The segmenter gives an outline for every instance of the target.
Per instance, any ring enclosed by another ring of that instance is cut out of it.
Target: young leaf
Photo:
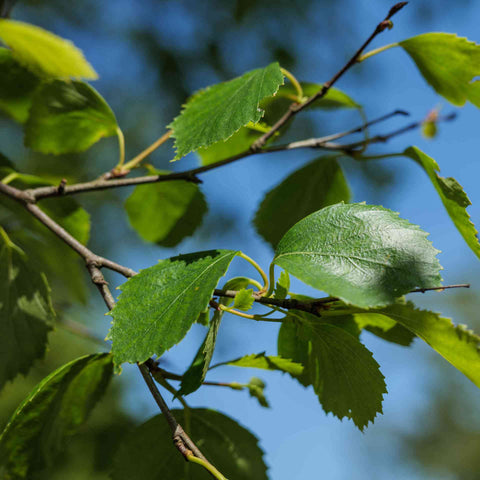
[[[480,105],[475,96],[475,84],[471,81],[480,74],[480,46],[464,38],[458,37],[454,34],[442,33],[426,33],[403,41],[398,44],[409,54],[425,79],[435,90],[439,94],[455,105],[462,106],[468,100],[480,107]]]
[[[0,108],[18,122],[23,123],[27,120],[29,111],[34,93],[40,82],[39,78],[25,68],[14,59],[11,51],[4,48],[0,48]]]
[[[269,404],[264,394],[265,384],[261,379],[256,377],[252,377],[246,387],[249,391],[250,396],[257,399],[261,407],[270,408]]]
[[[243,288],[239,290],[234,299],[233,308],[243,311],[247,311],[251,309],[253,305],[254,301],[253,294],[253,289],[247,289]]]
[[[66,439],[73,434],[87,419],[91,411],[105,391],[112,376],[112,363],[111,356],[107,354],[96,354],[79,358],[63,366],[44,378],[17,409],[0,437],[0,463],[6,471],[8,479],[31,479],[38,472],[50,466],[53,462],[57,453],[64,447]]]
[[[435,160],[427,155],[416,147],[410,147],[403,153],[408,157],[414,160],[425,170],[445,207],[450,217],[467,244],[480,259],[480,245],[475,227],[471,221],[466,209],[471,203],[465,192],[455,179],[450,177],[445,178],[438,175],[439,167]]]
[[[275,299],[284,299],[288,296],[290,288],[290,281],[289,274],[285,271],[281,271],[279,278],[276,283],[274,294]]]
[[[158,264],[143,270],[120,287],[122,292],[116,305],[110,314],[115,318],[109,336],[112,340],[112,350],[116,365],[126,362],[132,363],[145,361],[154,354],[159,356],[183,339],[187,332],[207,305],[219,280],[225,273],[232,259],[237,255],[237,251],[223,250],[213,250],[184,255],[160,261]]]
[[[31,267],[26,254],[10,240],[4,230],[0,226],[0,373],[0,391],[6,382],[13,379],[20,373],[26,375],[35,360],[44,356],[47,344],[47,333],[51,331],[55,315],[51,303],[49,286],[44,275]]]
[[[324,207],[343,201],[350,202],[350,191],[342,171],[337,161],[333,158],[322,157],[315,160],[292,174],[267,194],[263,200],[254,218],[254,224],[259,234],[275,248],[282,237],[294,224],[308,215]]]
[[[217,310],[214,314],[208,330],[207,334],[192,363],[182,378],[179,395],[187,395],[197,390],[202,384],[205,379],[214,351],[219,327],[224,311],[222,310]]]
[[[191,429],[189,433],[193,441],[200,446],[207,459],[227,478],[234,480],[267,480],[266,467],[263,461],[263,451],[259,448],[257,438],[246,429],[230,418],[216,411],[196,408],[191,410]],[[171,434],[167,422],[159,414],[135,429],[126,439],[115,456],[112,476],[112,480],[176,480],[185,478],[185,462],[171,441]],[[197,480],[212,480],[210,474],[199,465],[190,465],[191,476]],[[185,424],[186,419],[185,410],[172,410],[173,414],[180,424]]]
[[[172,247],[178,244],[186,237],[192,235],[200,225],[207,210],[207,205],[204,197],[197,185],[190,182],[180,180],[169,182],[160,182],[155,184],[137,186],[125,203],[125,207],[130,222],[133,227],[143,239],[167,247]],[[158,175],[166,172],[151,170],[151,174]]]
[[[279,242],[273,262],[306,283],[348,303],[363,307],[372,307],[385,305],[394,302],[396,298],[416,287],[432,287],[441,285],[440,271],[441,267],[436,257],[437,251],[427,239],[427,234],[418,227],[399,217],[396,213],[379,206],[371,206],[363,204],[337,204],[323,209],[310,215],[293,226]]]
[[[96,90],[84,82],[72,81],[68,82],[57,80],[45,84],[36,91],[28,120],[25,125],[25,144],[34,150],[43,153],[51,153],[56,154],[82,152],[104,137],[115,135],[118,127],[115,116],[109,106]]]
[[[98,75],[84,57],[81,51],[70,42],[59,37],[39,27],[25,23],[11,20],[0,19],[0,39],[12,49],[14,58],[35,73],[57,78],[74,78],[97,79]]]
[[[279,371],[288,373],[294,376],[297,376],[302,374],[304,368],[301,364],[279,356],[267,356],[264,352],[259,354],[252,354],[232,360],[215,365],[215,368],[219,366],[234,366],[248,368],[254,368]]]
[[[283,81],[283,75],[277,62],[266,67],[251,71],[230,81],[209,87],[193,96],[181,113],[169,126],[173,131],[173,136],[175,140],[176,154],[175,159],[179,159],[191,152],[203,147],[207,147],[221,140],[226,140],[238,130],[250,122],[257,123],[262,117],[264,112],[259,107],[260,101],[266,97],[274,95]]]
[[[357,427],[362,431],[375,417],[377,413],[382,413],[383,394],[387,392],[383,376],[370,351],[353,336],[341,328],[322,322],[320,318],[304,312],[296,312],[295,317],[291,316],[291,321],[283,323],[279,333],[278,350],[279,355],[290,358],[294,361],[303,364],[305,369],[298,379],[304,386],[312,384],[326,413],[331,412],[340,419],[347,417],[352,419]]]

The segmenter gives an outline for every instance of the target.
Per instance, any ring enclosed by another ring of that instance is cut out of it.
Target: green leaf
[[[478,82],[471,81],[480,74],[480,46],[464,38],[458,37],[454,34],[442,33],[427,33],[410,38],[399,43],[412,59],[425,79],[435,90],[439,94],[455,105],[462,106],[468,100],[480,107],[476,92]]]
[[[176,155],[175,159],[179,159],[191,152],[203,147],[207,147],[221,140],[226,140],[238,130],[250,122],[256,123],[262,118],[264,111],[258,107],[263,98],[274,95],[283,81],[283,75],[277,62],[266,67],[251,71],[230,81],[209,87],[194,95],[186,105],[181,113],[169,126],[173,131],[173,135],[175,139]]]
[[[396,213],[379,206],[371,206],[363,204],[336,204],[314,213],[299,222],[288,231],[279,243],[273,262],[306,283],[348,303],[363,307],[372,307],[385,305],[394,302],[396,298],[416,287],[423,288],[439,286],[441,282],[440,271],[441,267],[436,257],[437,251],[427,239],[427,234],[418,227],[399,217]]]
[[[39,27],[25,23],[11,20],[0,19],[0,38],[13,52],[14,58],[35,73],[52,77],[67,78],[74,78],[97,79],[98,75],[84,57],[81,51],[70,42],[59,37]]]
[[[43,153],[51,153],[56,154],[82,152],[104,137],[116,135],[118,126],[114,114],[108,105],[98,92],[86,83],[74,81],[68,82],[57,80],[45,84],[36,91],[30,111],[30,115],[25,125],[25,144],[34,150]]]
[[[334,158],[322,157],[315,160],[292,174],[267,194],[263,200],[254,218],[254,224],[259,234],[275,248],[282,237],[294,224],[308,215],[322,208],[342,201],[349,202],[350,198],[350,191],[338,162]]]
[[[282,271],[280,274],[279,278],[276,283],[274,291],[274,297],[277,299],[284,299],[288,296],[290,288],[290,278],[288,272]]]
[[[135,429],[126,439],[115,456],[112,476],[113,480],[185,480],[190,477],[199,480],[212,480],[210,474],[199,465],[189,465],[190,476],[186,472],[186,462],[171,441],[171,433],[167,423],[162,415],[158,415]],[[266,467],[263,461],[263,453],[259,447],[257,438],[246,429],[230,418],[216,411],[204,409],[191,409],[191,438],[199,446],[206,457],[223,475],[231,480],[267,480]],[[185,410],[172,410],[173,414],[180,424],[186,425]],[[149,449],[144,447],[150,445]]]
[[[249,124],[246,126],[241,128],[234,134],[224,141],[222,140],[206,148],[200,148],[197,152],[200,157],[202,165],[208,165],[246,151],[269,127],[263,126],[260,122],[256,124]]]
[[[262,407],[269,408],[268,402],[264,394],[264,390],[266,386],[264,382],[260,379],[256,377],[252,377],[246,387],[248,390],[251,397],[257,399],[259,403]]]
[[[112,350],[116,365],[126,362],[132,363],[145,361],[154,354],[158,356],[182,340],[191,326],[206,307],[220,278],[224,275],[230,263],[238,252],[227,250],[212,250],[161,260],[158,264],[143,270],[120,287],[122,292],[116,305],[110,314],[115,318],[109,336],[113,341]]]
[[[66,439],[73,434],[85,422],[93,408],[105,391],[112,376],[112,365],[111,356],[107,354],[96,354],[79,358],[63,366],[44,378],[17,409],[0,437],[0,461],[7,473],[7,478],[14,480],[33,477],[38,472],[52,465],[56,455],[65,445]]]
[[[282,323],[279,335],[278,346],[279,355],[290,358],[294,361],[303,364],[305,369],[298,379],[303,386],[312,385],[326,414],[331,412],[340,419],[346,417],[352,419],[357,427],[361,430],[368,425],[369,421],[373,421],[377,413],[382,413],[383,394],[387,392],[383,376],[370,351],[353,336],[343,329],[327,323],[323,323],[321,319],[305,312],[295,312],[295,317],[288,315],[291,321]]]
[[[0,108],[18,122],[23,123],[27,120],[34,93],[40,82],[38,78],[14,59],[11,51],[4,48],[0,48]]]
[[[241,288],[235,296],[234,301],[233,308],[243,311],[247,311],[251,309],[253,305],[254,301],[253,294],[253,289],[249,289]]]
[[[253,368],[279,371],[288,373],[294,376],[297,376],[302,374],[304,367],[300,364],[286,358],[278,356],[267,356],[264,351],[263,353],[247,355],[242,357],[215,365],[215,368],[219,366],[234,366],[248,368]]]
[[[178,394],[181,395],[187,395],[197,390],[202,384],[205,379],[214,351],[218,332],[220,324],[224,311],[222,310],[217,310],[214,314],[208,330],[207,334],[192,363],[183,376]]]
[[[399,303],[380,309],[379,313],[389,317],[410,330],[423,340],[480,388],[480,337],[462,325],[454,325],[450,319],[441,317],[440,314],[425,310],[416,309],[412,302]]]
[[[371,313],[357,314],[353,316],[355,321],[360,329],[368,331],[376,336],[392,343],[404,346],[410,346],[416,335],[390,317],[372,312]]]
[[[455,179],[450,177],[445,178],[438,175],[439,167],[435,160],[430,157],[416,147],[409,147],[403,154],[414,160],[425,170],[445,207],[450,217],[467,244],[480,259],[480,246],[477,235],[477,230],[471,221],[466,209],[471,203],[465,192]]]
[[[51,304],[50,291],[45,275],[30,266],[29,261],[25,253],[10,240],[4,230],[0,226],[0,373],[0,390],[6,382],[13,379],[20,373],[27,374],[34,361],[44,356],[47,344],[47,333],[51,331],[55,315]]]
[[[175,246],[188,236],[192,235],[200,225],[207,210],[207,205],[204,197],[197,185],[191,182],[179,180],[180,181],[160,182],[155,184],[137,186],[125,203],[125,208],[132,226],[143,239],[167,247]],[[167,172],[151,170],[150,174],[157,175]]]

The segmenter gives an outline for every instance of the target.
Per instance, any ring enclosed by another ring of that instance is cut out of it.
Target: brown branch
[[[367,46],[372,42],[375,37],[386,29],[393,27],[390,18],[403,8],[409,2],[400,2],[393,6],[383,21],[378,24],[370,36],[351,58],[330,80],[324,83],[320,91],[309,98],[304,102],[300,104],[296,103],[292,103],[289,108],[281,118],[273,125],[271,129],[254,142],[251,147],[251,151],[255,152],[263,148],[268,140],[278,131],[292,119],[295,115],[326,95],[331,87],[355,64]]]

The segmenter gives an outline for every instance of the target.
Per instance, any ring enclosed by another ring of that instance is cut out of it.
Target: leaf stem
[[[152,144],[124,165],[123,169],[128,171],[136,167],[148,156],[154,151],[158,148],[169,139],[173,132],[172,130],[169,130]]]
[[[121,129],[117,125],[116,131],[119,147],[119,161],[115,169],[121,170],[124,164],[125,160],[125,142],[124,135]]]
[[[270,286],[268,290],[265,295],[266,298],[271,297],[274,291],[275,285],[275,265],[273,262],[270,264],[269,271],[269,284]]]
[[[259,293],[267,291],[268,287],[268,277],[258,263],[256,262],[251,258],[242,252],[241,252],[237,255],[241,258],[245,260],[253,266],[261,276],[264,283],[263,287],[262,288],[259,292]]]
[[[1,183],[6,184],[8,184],[20,176],[18,172],[11,172],[11,173],[4,177],[1,181]]]
[[[300,83],[293,74],[284,68],[281,67],[280,69],[283,75],[288,78],[288,79],[292,84],[294,87],[296,91],[297,95],[294,100],[298,103],[302,103],[305,100],[303,90]]]
[[[362,55],[357,59],[357,63],[360,63],[369,58],[382,52],[392,48],[395,47],[399,46],[399,45],[400,44],[397,42],[390,44],[371,50],[368,52]]]
[[[212,474],[216,479],[221,480],[227,480],[227,478],[222,474],[211,464],[209,462],[202,459],[194,456],[195,455],[187,455],[186,459],[189,461],[200,465]]]

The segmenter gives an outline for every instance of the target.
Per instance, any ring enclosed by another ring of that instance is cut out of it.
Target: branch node
[[[65,187],[67,183],[67,179],[63,178],[60,182],[57,188],[57,192],[60,196],[61,195],[65,192]]]

